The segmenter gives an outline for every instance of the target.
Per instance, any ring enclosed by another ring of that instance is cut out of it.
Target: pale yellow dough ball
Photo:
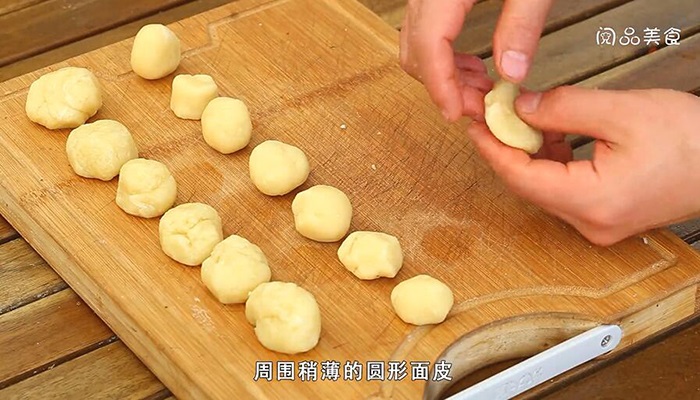
[[[396,285],[391,294],[391,302],[394,309],[397,314],[404,322],[415,325],[437,324],[444,321],[452,307],[454,302],[453,294],[450,288],[442,282],[428,275],[423,274],[415,276]]]
[[[246,239],[236,235],[231,235],[215,246],[211,255],[202,263],[201,274],[202,281],[209,290],[221,303],[228,304],[244,303],[248,299],[249,293],[259,285],[269,281],[271,277],[271,272],[266,257],[260,248]]]
[[[347,236],[339,248],[337,254],[342,264],[359,279],[370,280],[382,277],[394,278],[403,265],[403,253],[398,239],[394,236],[382,232],[356,231]]]
[[[81,125],[91,117],[95,115],[102,106],[102,88],[94,74],[87,69],[76,67],[66,67],[43,75],[31,84],[28,93],[25,106],[26,114],[30,120],[52,130],[56,129],[75,128]]]
[[[292,203],[292,208],[296,230],[302,235],[310,239],[320,242],[336,242],[343,238],[347,233],[350,227],[353,211],[351,203],[347,195],[337,188],[326,185],[317,185],[297,194]]]
[[[137,145],[128,129],[122,124],[113,120],[99,120],[92,123],[83,125],[71,131],[66,142],[66,151],[69,163],[77,175],[87,178],[93,178],[105,181],[109,181],[119,174],[120,170],[125,163],[138,157]]]
[[[160,216],[173,206],[177,195],[177,187],[176,182],[166,165],[158,161],[139,158],[131,160],[124,164],[120,170],[116,198],[117,205],[127,213],[138,217],[149,218]]]
[[[176,76],[173,80],[170,107],[173,112],[178,118],[192,120],[200,120],[204,110],[209,103],[218,96],[218,86],[211,76],[204,74],[190,75],[182,74]]]
[[[252,182],[261,193],[271,196],[279,196],[287,194],[304,183],[308,178],[310,171],[309,162],[304,152],[295,146],[274,140],[267,140],[256,146],[251,153],[249,160],[249,171]]]
[[[256,336],[261,344],[268,349],[277,352],[288,354],[302,353],[313,349],[319,341],[321,332],[321,313],[315,298],[310,292],[293,283],[283,282],[270,282],[260,284],[251,293],[246,303],[245,312],[248,322],[254,326]]]
[[[142,27],[135,37],[132,48],[130,61],[132,69],[136,74],[145,79],[152,80],[159,79],[171,74],[178,68],[181,60],[181,46],[180,41],[174,32],[167,27],[161,24],[150,24]]]
[[[252,132],[252,124],[248,108],[243,101],[227,97],[218,97],[208,103],[202,114],[201,119],[203,138],[208,145],[222,154],[231,154],[246,147],[250,143]]]
[[[161,217],[159,225],[159,236],[161,247],[164,253],[174,260],[184,265],[193,266],[199,265],[209,256],[216,245],[223,240],[222,221],[217,211],[209,205],[201,203],[185,203],[170,209]]]

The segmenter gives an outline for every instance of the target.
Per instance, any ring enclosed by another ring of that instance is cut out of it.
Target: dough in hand
[[[343,238],[347,233],[350,227],[353,211],[351,203],[346,194],[335,187],[324,185],[317,185],[297,194],[292,203],[292,208],[296,230],[302,235],[310,239],[320,242],[336,242]]]
[[[397,237],[381,232],[357,231],[348,235],[339,248],[337,254],[342,264],[359,279],[370,280],[382,277],[394,278],[403,265],[403,252]]]
[[[181,119],[198,120],[200,119],[207,104],[218,96],[218,87],[214,80],[211,76],[204,74],[190,75],[182,74],[176,76],[173,80],[170,107],[176,116]]]
[[[307,180],[310,170],[308,159],[302,150],[297,147],[275,140],[267,140],[256,146],[251,153],[249,160],[249,169],[251,180],[258,190],[267,195],[272,196],[285,195],[301,185]]]
[[[174,260],[184,265],[193,266],[200,265],[206,258],[210,256],[214,247],[223,240],[222,222],[218,213],[213,207],[202,203],[185,203],[170,209],[161,217],[159,225],[159,236],[161,247],[164,253]]]
[[[138,217],[149,218],[160,216],[174,205],[177,194],[176,182],[169,170],[163,163],[153,160],[138,158],[126,162],[120,170],[116,197],[116,204],[127,213]]]
[[[520,119],[515,110],[514,103],[519,93],[519,86],[505,80],[501,80],[495,84],[493,89],[485,97],[485,121],[487,125],[496,138],[508,146],[524,150],[531,154],[537,153],[543,144],[543,136],[541,132],[531,127]]]
[[[125,163],[138,157],[138,151],[137,146],[129,130],[122,124],[113,120],[99,120],[92,123],[83,125],[71,131],[66,142],[66,149],[68,160],[75,173],[86,178],[93,178],[108,181],[118,175],[120,170]]]
[[[231,235],[215,246],[210,256],[202,263],[201,274],[202,281],[209,290],[221,303],[228,304],[244,303],[248,299],[249,293],[262,283],[269,282],[271,276],[271,272],[264,254],[261,249],[244,238],[236,235]]]
[[[219,97],[210,101],[203,111],[201,118],[203,137],[206,143],[214,149],[223,154],[230,154],[242,149],[248,145],[250,141],[252,133],[252,124],[247,106],[240,100],[227,97]]]
[[[171,74],[176,70],[180,63],[181,59],[181,45],[179,39],[172,30],[161,24],[149,24],[142,27],[135,37],[132,48],[130,61],[132,69],[136,74],[145,79],[152,80],[159,79]]]
[[[67,67],[48,73],[39,78],[30,85],[25,106],[26,114],[30,120],[52,130],[56,129],[75,128],[80,126],[97,113],[102,106],[102,91],[100,83],[93,73],[84,68],[74,67]]]
[[[398,316],[406,323],[417,325],[437,324],[444,321],[452,307],[454,302],[453,294],[450,288],[442,282],[428,275],[417,275],[396,285],[391,294],[391,302],[394,309]]]
[[[310,350],[316,346],[319,340],[321,331],[321,317],[320,310],[313,294],[293,283],[283,282],[270,282],[261,284],[252,291],[246,303],[245,312],[248,322],[254,326],[256,336],[261,344],[268,349],[277,352],[289,354],[303,353]]]

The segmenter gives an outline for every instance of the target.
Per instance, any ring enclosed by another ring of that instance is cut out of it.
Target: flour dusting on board
[[[208,332],[212,332],[214,329],[214,325],[211,318],[206,310],[197,304],[192,304],[191,309],[192,317]],[[195,297],[195,302],[199,303],[199,299]]]

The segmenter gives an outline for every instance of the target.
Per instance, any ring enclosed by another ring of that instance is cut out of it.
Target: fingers
[[[506,0],[497,24],[494,36],[494,57],[497,70],[501,76],[515,83],[521,83],[526,76],[536,52],[538,42],[544,27],[547,15],[551,7],[553,0]]]
[[[458,53],[454,54],[455,65],[457,68],[475,72],[487,73],[487,68],[483,60],[477,56],[466,54]]]
[[[522,94],[515,102],[516,111],[521,119],[528,124],[541,130],[583,135],[616,143],[628,129],[631,122],[638,113],[636,97],[625,92],[588,89],[572,86],[563,86],[544,93],[537,93],[531,92]]]
[[[570,144],[566,140],[566,135],[558,133],[550,133],[546,132],[543,134],[544,138],[542,149],[538,153],[534,155],[534,158],[546,159],[563,163],[569,162],[573,160],[573,152]]]
[[[463,112],[462,95],[459,88],[452,43],[462,29],[465,14],[470,11],[475,0],[442,0],[418,1],[410,1],[401,41],[401,58],[402,66],[406,71],[424,84],[432,99],[442,111],[446,119],[454,121],[460,118]],[[467,59],[460,59],[460,62],[467,62]]]

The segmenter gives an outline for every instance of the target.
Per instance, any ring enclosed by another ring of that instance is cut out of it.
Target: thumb
[[[553,0],[506,0],[495,30],[494,39],[494,58],[499,75],[515,83],[520,83],[525,79],[537,49],[538,42],[542,33],[547,15],[551,7]]]
[[[563,86],[543,93],[527,92],[518,97],[515,102],[515,109],[520,118],[527,124],[547,132],[553,132],[583,135],[611,142],[617,142],[630,121],[621,116],[635,114],[628,111],[633,107],[630,97],[623,92],[581,88],[573,86]]]

